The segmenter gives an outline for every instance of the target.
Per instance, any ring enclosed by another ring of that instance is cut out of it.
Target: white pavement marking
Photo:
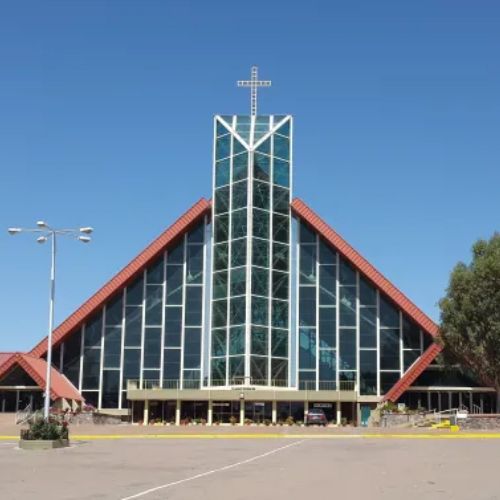
[[[252,457],[248,459],[202,473],[183,479],[158,486],[138,493],[121,499],[122,500],[130,500],[142,497],[160,490],[164,489],[211,475],[216,473],[221,472],[247,464],[294,446],[301,444],[304,440],[300,440],[272,450],[262,454]]]
[[[0,443],[0,446],[12,446],[16,444],[15,442],[5,442],[7,443],[3,442],[5,443]]]

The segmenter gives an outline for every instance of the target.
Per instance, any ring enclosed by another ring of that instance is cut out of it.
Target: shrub
[[[231,415],[229,419],[230,424],[234,426],[238,421],[237,417],[233,415]]]
[[[269,426],[271,425],[271,421],[268,419],[264,419],[263,422],[265,426]]]
[[[53,416],[50,416],[47,422],[42,416],[36,416],[29,425],[29,429],[21,429],[21,439],[26,440],[54,440],[67,439],[69,438],[69,434],[67,422],[60,420]]]
[[[294,425],[294,418],[292,416],[288,416],[285,421],[285,424],[290,426]]]

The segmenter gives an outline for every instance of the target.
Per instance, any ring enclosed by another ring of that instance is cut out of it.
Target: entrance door
[[[360,422],[362,427],[366,427],[368,426],[368,422],[371,415],[371,407],[367,405],[361,405],[361,409]]]

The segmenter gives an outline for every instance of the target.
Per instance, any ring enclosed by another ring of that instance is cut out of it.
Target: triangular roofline
[[[53,346],[61,342],[69,333],[82,324],[111,298],[114,294],[125,286],[131,281],[164,251],[166,247],[192,227],[211,211],[211,204],[209,200],[202,198],[196,203],[151,243],[128,264],[56,328],[53,333]],[[43,356],[47,351],[47,336],[31,350],[30,355],[37,357]]]
[[[422,311],[358,252],[350,245],[334,230],[300,199],[296,198],[291,203],[292,212],[307,223],[328,242],[349,262],[365,277],[383,292],[403,311],[425,331],[436,340],[439,332],[437,324]],[[433,342],[398,381],[383,397],[383,401],[389,400],[396,401],[410,386],[417,378],[430,364],[442,350],[442,345]]]

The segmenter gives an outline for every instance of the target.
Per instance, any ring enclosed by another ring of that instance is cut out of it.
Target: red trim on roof
[[[17,353],[13,352],[0,352],[0,366],[9,359],[15,354]]]
[[[148,246],[136,257],[97,292],[55,329],[53,333],[53,346],[60,342],[72,331],[79,326],[91,315],[113,296],[116,292],[124,287],[132,280],[171,243],[205,215],[210,213],[211,205],[209,200],[202,198]],[[40,357],[47,352],[47,339],[46,337],[29,353],[33,356]]]
[[[292,202],[291,206],[293,211],[298,217],[303,219],[310,225],[327,241],[338,250],[343,257],[347,260],[367,278],[382,291],[403,311],[419,325],[425,331],[434,337],[438,336],[438,326],[397,288],[351,246],[335,231],[301,200],[296,198]]]
[[[3,363],[0,369],[0,377],[4,376],[14,365],[18,364],[36,383],[42,390],[45,390],[46,384],[46,377],[47,363],[44,359],[35,357],[27,354],[17,353],[10,357],[8,361]],[[62,398],[78,401],[84,400],[78,391],[68,379],[53,367],[51,369],[51,382],[50,387],[51,391],[51,399],[54,400]]]
[[[301,200],[296,198],[292,202],[291,207],[294,214],[305,221],[327,241],[347,260],[386,295],[403,311],[419,325],[423,330],[435,338],[438,336],[438,325],[434,322],[414,304],[396,287],[350,245],[335,231]],[[382,399],[396,401],[429,365],[442,349],[440,345],[433,343],[417,360],[413,365]]]
[[[426,350],[407,371],[404,375],[383,397],[383,401],[388,401],[396,402],[402,395],[429,365],[442,350],[442,346],[433,342]]]

